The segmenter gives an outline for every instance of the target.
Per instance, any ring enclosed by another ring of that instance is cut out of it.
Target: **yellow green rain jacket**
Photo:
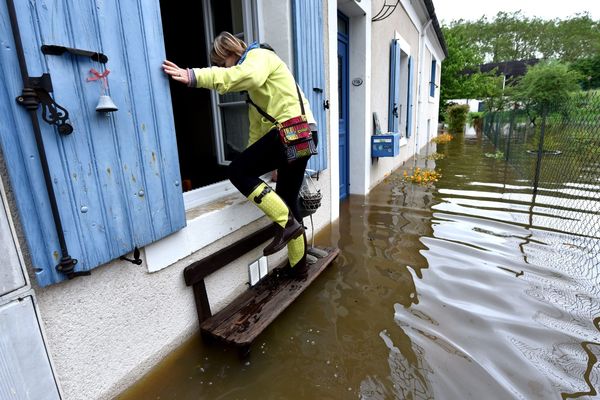
[[[273,51],[260,48],[256,48],[247,52],[244,60],[238,65],[227,68],[218,67],[198,68],[191,69],[196,81],[195,86],[199,88],[215,89],[221,94],[232,92],[246,91],[254,103],[280,123],[301,114],[300,106],[294,78],[287,66]],[[274,124],[262,116],[255,107],[250,106],[248,111],[249,117],[249,146],[258,140],[273,128]],[[306,116],[309,123],[316,124],[308,102],[302,92]]]

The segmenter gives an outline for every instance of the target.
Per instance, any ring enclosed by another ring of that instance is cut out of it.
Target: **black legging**
[[[258,177],[276,169],[278,172],[276,188],[276,192],[286,203],[298,221],[302,223],[302,217],[299,207],[298,196],[304,177],[304,173],[309,157],[305,157],[290,163],[286,159],[283,146],[280,141],[277,130],[271,130],[260,139],[247,148],[237,157],[233,160],[229,167],[229,179],[242,194],[247,197],[263,181]],[[313,139],[316,145],[318,143],[317,132],[313,131]]]

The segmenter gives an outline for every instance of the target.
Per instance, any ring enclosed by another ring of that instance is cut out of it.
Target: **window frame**
[[[429,86],[430,84],[429,93],[429,97],[434,99],[435,95],[435,91],[438,86],[436,83],[437,75],[437,62],[436,58],[435,58],[432,53],[431,65],[430,74],[430,79]]]
[[[186,211],[191,209],[211,202],[237,192],[237,190],[229,180],[224,180],[192,190],[183,193],[184,205]],[[223,136],[223,123],[219,106],[219,94],[215,91],[211,91],[211,109],[214,129],[212,133],[215,139],[217,163],[221,165],[229,165],[231,161],[227,160],[225,156],[225,139]],[[257,37],[251,40],[259,40],[259,24],[257,0],[242,0],[244,27],[250,26],[249,35],[244,31],[246,42],[248,38]],[[204,18],[203,22],[206,38],[214,38],[214,30],[212,8],[210,0],[202,0]],[[212,45],[210,40],[206,40],[206,45],[207,59],[209,58]],[[269,180],[269,173],[262,178]],[[233,105],[234,103],[222,103]]]
[[[219,95],[216,91],[211,91],[211,109],[215,129],[213,131],[215,142],[217,161],[218,165],[228,165],[232,162],[226,158],[225,151],[225,142],[223,126],[223,120],[221,113],[223,107],[236,106],[242,104],[242,101],[226,102],[221,102]],[[255,40],[260,40],[258,26],[259,26],[256,0],[241,0],[242,4],[242,8],[244,31],[244,42],[249,43]],[[212,9],[211,0],[203,0],[203,10],[204,18],[203,22],[205,31],[206,38],[215,38],[215,33]],[[207,59],[209,60],[212,46],[210,39],[205,42]]]

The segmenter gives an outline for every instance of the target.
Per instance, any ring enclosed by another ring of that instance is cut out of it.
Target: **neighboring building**
[[[389,2],[385,0],[236,0],[230,1],[204,0],[181,7],[166,1],[123,2],[20,2],[8,0],[0,2],[0,80],[0,110],[0,141],[9,206],[22,247],[23,259],[15,252],[1,278],[10,277],[11,285],[0,285],[0,316],[6,317],[0,339],[22,336],[12,310],[3,306],[27,297],[32,302],[27,313],[31,327],[42,321],[27,340],[37,346],[41,360],[37,382],[58,383],[63,399],[109,398],[123,390],[198,330],[193,292],[185,286],[181,272],[187,265],[216,251],[269,223],[259,210],[245,200],[226,179],[226,166],[244,146],[246,139],[246,105],[239,94],[222,95],[169,84],[159,65],[165,57],[183,66],[204,66],[213,35],[225,29],[243,35],[247,41],[258,40],[269,43],[292,69],[310,101],[319,126],[319,154],[308,167],[319,172],[318,185],[325,198],[314,217],[316,232],[339,218],[339,201],[350,194],[363,195],[427,143],[437,130],[440,66],[447,52],[431,0]],[[27,110],[14,99],[23,95],[23,81],[8,7],[13,2],[22,42],[26,73],[33,78],[49,72],[53,99],[69,113],[69,121],[48,113],[44,121],[37,110],[43,152]],[[246,288],[248,264],[258,258],[263,249],[257,249],[206,279],[212,310],[218,310]],[[370,144],[375,112],[383,130],[401,134],[399,156],[372,159]],[[109,114],[95,112],[102,84],[87,81],[92,67],[101,73],[108,67],[108,92],[120,110]],[[0,382],[18,393],[29,381],[17,379],[29,366],[24,362],[13,369],[14,383]],[[142,266],[118,258],[122,256],[132,259],[135,248],[141,249]],[[19,360],[19,354],[0,348],[0,359]],[[271,268],[286,256],[280,252],[268,259]],[[66,271],[77,258],[72,277],[56,269],[60,263]],[[68,47],[63,54],[42,45]],[[3,243],[13,242],[14,233],[2,236]],[[94,53],[101,53],[109,58],[105,66]],[[53,191],[47,191],[43,164]],[[46,389],[46,398],[57,398],[58,394]],[[31,279],[21,276],[23,263]]]
[[[474,99],[454,99],[449,101],[451,105],[452,104],[468,105],[469,107],[469,111],[472,112],[479,112],[483,111],[484,103],[483,101]]]
[[[516,60],[482,64],[477,67],[477,70],[469,69],[464,70],[462,74],[470,75],[476,72],[487,73],[494,72],[496,76],[503,76],[503,87],[510,84],[527,73],[528,68],[533,66],[540,62],[540,59],[529,59],[527,60]]]
[[[485,73],[494,72],[496,76],[503,76],[502,87],[513,84],[517,79],[525,75],[529,67],[536,65],[541,60],[537,59],[530,59],[528,60],[519,60],[482,64],[479,66],[477,71],[470,69],[463,71],[464,74],[469,75],[473,74],[474,72],[480,72]],[[447,102],[458,104],[468,104],[470,112],[480,112],[485,111],[485,103],[483,100],[471,99],[452,99]]]

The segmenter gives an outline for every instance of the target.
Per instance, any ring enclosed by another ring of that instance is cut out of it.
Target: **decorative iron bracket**
[[[383,4],[381,9],[372,17],[372,22],[376,22],[381,21],[389,17],[395,10],[400,3],[400,0],[384,0],[384,4]]]
[[[63,107],[56,103],[50,94],[53,90],[50,74],[45,73],[39,77],[29,77],[26,85],[23,90],[22,94],[16,98],[17,103],[23,106],[29,110],[36,110],[41,102],[42,106],[42,117],[44,121],[51,125],[56,125],[60,134],[67,135],[73,133],[73,127],[69,123],[69,115],[67,110]]]

